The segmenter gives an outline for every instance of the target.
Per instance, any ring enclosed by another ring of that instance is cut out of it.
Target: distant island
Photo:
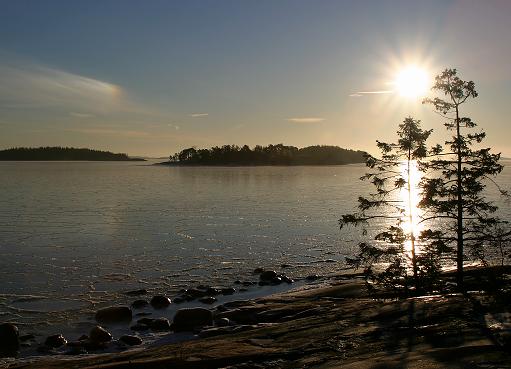
[[[336,146],[329,146],[319,145],[300,148],[292,146],[286,146],[282,144],[263,146],[257,145],[252,149],[248,146],[227,145],[205,149],[188,148],[181,151],[170,156],[169,161],[157,164],[162,165],[175,165],[234,166],[279,165],[339,165],[365,162],[365,158],[366,152],[340,148]]]
[[[0,160],[5,161],[146,161],[141,158],[130,158],[126,153],[115,153],[84,148],[54,147],[44,147],[32,148],[18,147],[0,151]]]

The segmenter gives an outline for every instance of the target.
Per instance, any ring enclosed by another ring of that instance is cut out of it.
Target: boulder
[[[163,318],[154,319],[149,325],[152,331],[170,331],[171,327],[170,323],[168,319],[161,317]]]
[[[103,343],[108,342],[112,340],[112,335],[102,327],[100,326],[96,326],[91,329],[89,336],[91,342],[96,343]]]
[[[270,282],[276,278],[278,277],[278,275],[275,271],[271,270],[267,271],[263,271],[262,273],[260,273],[259,279],[260,277],[260,281],[266,282]]]
[[[126,344],[130,346],[133,346],[142,344],[142,340],[140,337],[131,335],[124,335],[119,338],[119,341]]]
[[[210,296],[206,296],[199,299],[199,301],[205,304],[212,304],[216,302],[218,300],[214,297]]]
[[[139,300],[135,300],[131,305],[134,309],[141,309],[149,305],[149,302],[145,300],[141,299],[137,299]]]
[[[96,312],[95,319],[100,323],[113,323],[130,322],[132,319],[132,312],[130,308],[126,306],[114,306],[101,309]]]
[[[213,324],[213,314],[210,310],[202,308],[184,308],[177,311],[174,317],[173,321],[172,328],[175,332],[186,331],[192,331],[197,328]]]
[[[235,288],[229,287],[225,288],[222,288],[221,292],[223,296],[224,295],[231,295],[235,293],[236,292]]]
[[[58,348],[62,346],[67,344],[67,341],[62,334],[57,334],[55,335],[54,335],[47,337],[45,341],[45,345],[52,348]]]
[[[151,306],[156,309],[162,309],[166,308],[171,304],[171,300],[167,297],[162,295],[157,295],[153,297],[150,302]]]
[[[8,323],[0,324],[0,357],[14,357],[19,350],[20,345],[19,342],[19,333],[18,329],[14,324]]]

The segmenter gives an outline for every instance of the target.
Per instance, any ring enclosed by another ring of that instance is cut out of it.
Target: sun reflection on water
[[[413,245],[415,245],[415,254],[421,253],[417,243],[416,240],[423,228],[420,221],[422,213],[418,206],[420,199],[420,194],[419,185],[422,176],[415,161],[401,163],[401,172],[403,177],[407,182],[405,186],[401,188],[399,195],[401,203],[402,201],[404,213],[401,222],[401,226],[405,234],[408,236],[404,246],[407,253],[412,254]]]

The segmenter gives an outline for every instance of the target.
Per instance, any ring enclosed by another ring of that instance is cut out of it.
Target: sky
[[[462,113],[469,116],[487,132],[486,145],[511,158],[511,41],[511,0],[374,1],[280,0],[205,0],[160,1],[104,0],[77,1],[0,0],[0,149],[21,146],[61,146],[86,147],[143,156],[167,156],[190,146],[203,147],[228,144],[264,145],[282,143],[299,147],[322,144],[375,152],[375,141],[393,141],[399,123],[408,115],[421,120],[424,128],[435,130],[431,143],[442,142],[448,137],[441,118],[417,99],[406,99],[395,91],[392,83],[399,71],[409,65],[418,65],[433,76],[446,68],[457,68],[461,77],[475,82],[480,97],[467,104]]]

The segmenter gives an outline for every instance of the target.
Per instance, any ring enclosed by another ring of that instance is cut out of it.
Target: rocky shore
[[[467,274],[467,294],[447,293],[429,296],[398,298],[390,293],[368,295],[363,280],[356,274],[325,278],[284,293],[254,300],[240,300],[223,303],[212,308],[202,307],[179,309],[171,321],[154,315],[141,317],[133,314],[133,307],[112,307],[98,311],[96,315],[97,324],[87,335],[69,343],[63,336],[48,337],[47,346],[59,346],[76,355],[45,356],[34,359],[4,361],[4,366],[11,368],[312,368],[511,368],[510,268],[499,268],[498,279],[488,278],[497,274],[495,269],[489,275],[476,268]],[[113,321],[130,321],[133,334],[114,337],[100,324],[109,324]],[[160,330],[166,332],[160,340],[148,346],[140,347],[141,339],[138,334],[146,330]],[[0,329],[0,344],[5,350],[7,337],[16,337],[17,342],[22,341],[14,327],[3,324]],[[159,296],[145,302],[165,310],[166,296]],[[122,352],[99,354],[101,347],[113,345],[124,348]],[[282,277],[270,272],[266,273],[269,283],[282,283]],[[211,292],[199,298],[212,297]],[[261,282],[266,279],[261,270]],[[184,299],[188,291],[182,291]]]

